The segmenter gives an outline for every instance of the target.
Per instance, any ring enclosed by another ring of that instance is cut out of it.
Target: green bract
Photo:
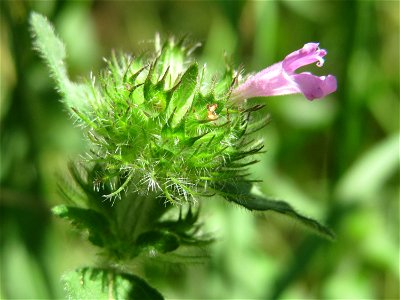
[[[176,203],[184,201],[193,201],[202,196],[218,193],[218,187],[226,183],[244,181],[243,167],[253,161],[243,161],[247,156],[259,152],[262,147],[261,142],[247,138],[248,134],[259,127],[259,123],[250,121],[252,111],[260,108],[260,106],[246,109],[233,105],[229,99],[231,87],[235,80],[235,74],[229,66],[222,75],[211,80],[205,67],[199,69],[198,65],[189,54],[191,50],[182,41],[177,43],[174,39],[170,39],[161,46],[156,44],[156,54],[151,58],[112,55],[97,83],[93,76],[90,86],[91,95],[81,100],[87,102],[83,110],[72,107],[79,122],[87,131],[87,136],[95,146],[90,155],[90,160],[102,165],[102,171],[97,174],[94,184],[99,188],[106,184],[110,185],[113,191],[105,197],[119,196],[122,191],[130,189],[160,193],[169,201]]]

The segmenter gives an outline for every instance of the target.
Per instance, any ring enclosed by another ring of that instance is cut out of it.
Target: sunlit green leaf
[[[64,284],[68,299],[112,299],[119,300],[117,299],[150,300],[156,300],[163,299],[162,295],[155,289],[150,286],[141,278],[132,274],[119,273],[109,269],[91,268],[83,268],[68,273],[63,276],[62,280]]]
[[[57,82],[58,86],[63,94],[67,94],[70,86],[70,82],[67,74],[67,70],[65,65],[66,51],[63,43],[56,35],[53,27],[45,17],[39,14],[33,12],[30,17],[30,23],[34,38],[34,44],[36,48],[46,61],[52,74]]]
[[[37,13],[33,12],[30,16],[30,25],[34,40],[33,42],[36,49],[47,63],[51,73],[55,80],[59,91],[62,94],[64,102],[69,110],[72,107],[79,109],[85,109],[88,102],[96,103],[96,90],[89,85],[83,84],[78,84],[73,82],[69,79],[65,60],[67,55],[64,44],[57,36],[52,25],[50,23],[45,17]]]

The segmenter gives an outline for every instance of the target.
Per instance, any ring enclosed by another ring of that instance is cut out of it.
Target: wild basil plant
[[[176,260],[175,254],[207,245],[214,239],[202,231],[199,221],[200,204],[204,201],[227,201],[257,211],[271,210],[294,218],[321,235],[332,239],[334,233],[316,221],[298,213],[286,202],[272,200],[252,193],[253,181],[248,178],[247,167],[257,162],[256,155],[263,150],[263,141],[252,134],[267,124],[265,118],[254,115],[264,107],[251,102],[252,97],[302,93],[309,100],[322,97],[336,90],[336,78],[330,75],[318,77],[308,73],[294,73],[299,67],[314,63],[321,67],[326,51],[318,48],[318,43],[308,43],[301,49],[290,54],[282,61],[254,75],[244,76],[229,65],[218,75],[210,74],[206,67],[200,66],[192,55],[192,48],[183,40],[169,39],[163,42],[156,38],[153,53],[136,56],[113,53],[106,63],[104,71],[79,84],[69,79],[65,62],[66,53],[64,45],[56,35],[50,23],[41,15],[33,13],[30,20],[35,47],[47,63],[66,108],[76,125],[80,127],[91,149],[79,162],[71,163],[69,167],[70,181],[60,183],[60,190],[67,203],[52,208],[54,214],[69,221],[86,235],[88,240],[99,249],[99,262],[97,266],[87,266],[62,276],[68,298],[109,298],[162,299],[161,294],[133,272],[132,264],[146,260]]]

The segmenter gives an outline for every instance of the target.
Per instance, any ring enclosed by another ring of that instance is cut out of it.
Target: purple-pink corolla
[[[319,43],[307,43],[302,48],[287,55],[284,60],[273,65],[251,76],[243,83],[233,90],[231,96],[231,100],[239,103],[248,98],[265,96],[284,95],[298,93],[303,93],[308,100],[318,99],[336,91],[337,87],[337,82],[335,76],[331,75],[325,76],[315,76],[309,72],[295,73],[298,68],[317,62],[317,66],[321,67],[324,62],[323,58],[327,53],[327,51],[318,47]]]

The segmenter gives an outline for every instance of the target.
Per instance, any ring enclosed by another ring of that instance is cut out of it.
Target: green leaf
[[[197,83],[198,69],[198,65],[195,63],[189,67],[183,75],[180,81],[173,90],[171,98],[166,110],[166,119],[169,119],[173,114],[171,127],[176,127],[182,119],[190,108],[192,104],[194,91],[196,87]]]
[[[166,231],[175,235],[179,238],[179,242],[180,246],[184,245],[197,246],[207,245],[215,241],[208,235],[201,232],[202,223],[198,223],[198,220],[200,209],[193,213],[192,209],[193,208],[189,207],[186,214],[183,214],[181,210],[178,220],[167,220],[158,222],[156,227],[163,231]]]
[[[47,64],[53,77],[56,81],[59,92],[64,96],[63,100],[69,110],[72,106],[80,110],[85,110],[88,102],[96,103],[98,91],[93,88],[90,84],[77,84],[71,81],[68,76],[65,60],[66,58],[66,52],[64,43],[59,39],[55,32],[53,27],[46,17],[34,12],[32,12],[30,16],[30,24],[32,33],[34,38],[33,43],[35,48],[43,58]],[[89,101],[84,101],[85,99]]]
[[[36,49],[46,61],[52,74],[57,82],[59,89],[63,94],[67,94],[71,83],[68,77],[65,65],[66,51],[63,43],[56,35],[53,27],[45,17],[37,13],[33,12],[30,16],[30,24],[34,39],[34,45]]]
[[[107,219],[101,214],[95,211],[90,209],[86,209],[64,205],[59,205],[52,209],[53,213],[61,218],[63,218],[68,220],[79,229],[83,228],[88,230],[89,234],[89,240],[95,245],[99,246],[103,246],[111,243],[110,240],[112,240],[112,235],[110,231],[110,225]]]
[[[161,253],[167,253],[175,250],[180,246],[179,238],[175,235],[171,233],[164,231],[160,231],[152,230],[154,231],[145,232],[139,236],[136,242],[138,249],[139,253],[145,251],[153,253],[153,255],[158,252]]]
[[[332,230],[313,219],[305,216],[299,213],[288,203],[284,201],[268,199],[262,196],[251,194],[251,190],[252,184],[247,182],[242,182],[235,185],[226,183],[222,189],[226,193],[225,198],[230,201],[238,204],[250,210],[261,211],[266,211],[270,210],[290,217],[298,221],[309,229],[325,238],[333,240],[335,239],[335,235]]]
[[[62,279],[68,299],[123,299],[154,300],[165,299],[157,290],[150,286],[140,277],[130,274],[117,272],[113,270],[101,268],[91,268],[87,267],[76,270],[63,275]]]

